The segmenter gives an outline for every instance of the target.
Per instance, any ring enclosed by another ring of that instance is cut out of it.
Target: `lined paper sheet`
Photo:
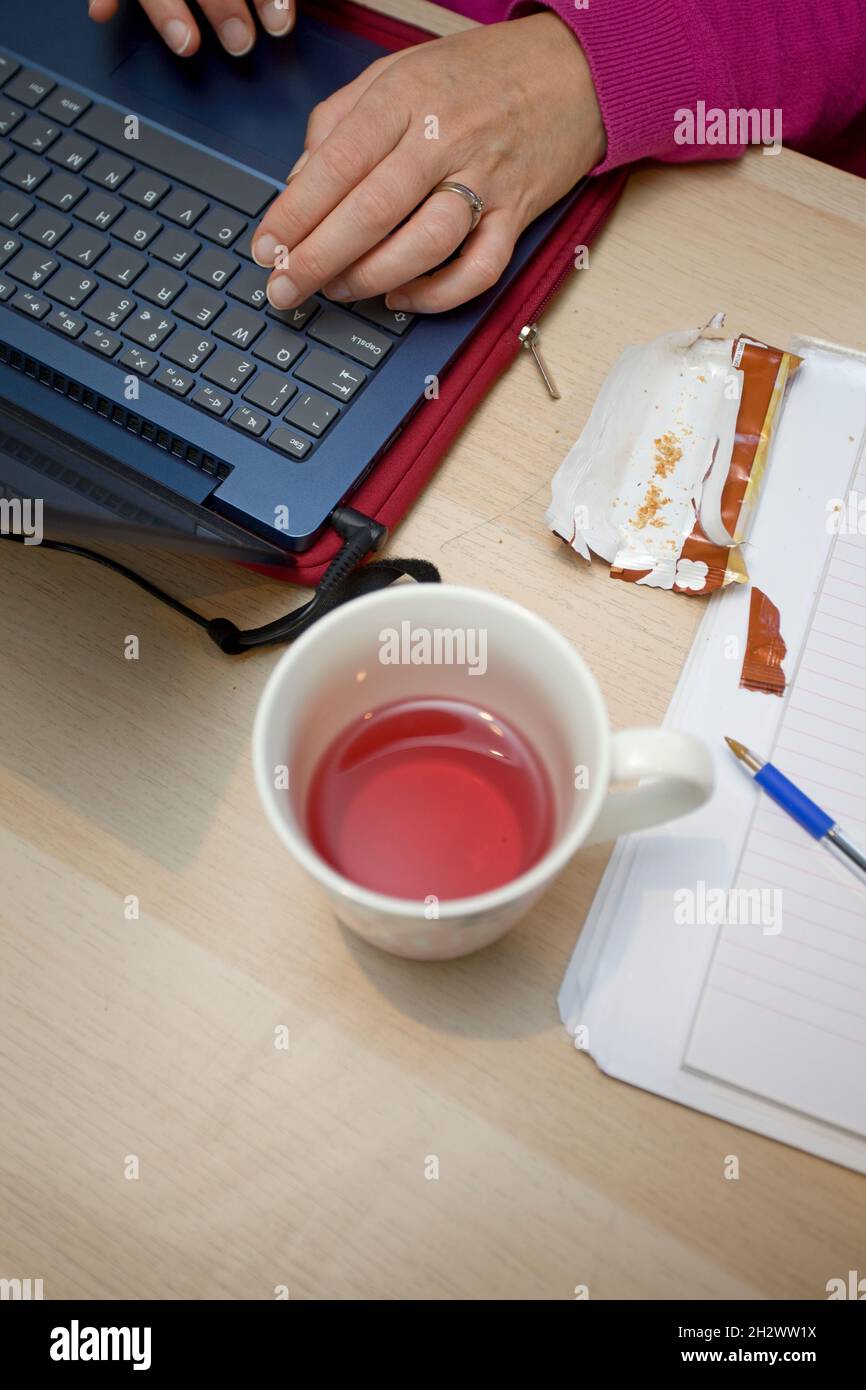
[[[746,899],[729,895],[726,914],[686,1050],[684,1066],[866,1137],[866,888],[765,795],[756,793],[757,805],[733,889],[750,891],[749,925],[734,925],[730,919]],[[866,461],[862,447],[851,489],[864,508],[842,512],[847,529],[835,537],[792,689],[788,694],[771,761],[830,813],[859,847],[866,845],[866,536],[856,529],[857,515],[866,532]]]

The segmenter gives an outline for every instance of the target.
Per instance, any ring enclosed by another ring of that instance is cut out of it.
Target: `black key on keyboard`
[[[160,209],[161,215],[171,221],[188,228],[195,224],[197,220],[209,205],[206,199],[195,193],[180,189],[174,189],[163,200]]]
[[[189,273],[195,278],[213,288],[221,289],[239,268],[239,261],[222,251],[206,246],[189,266]]]
[[[41,154],[59,137],[61,130],[59,125],[51,123],[40,116],[32,115],[17,126],[11,137],[16,144],[34,153]]]
[[[15,292],[17,288],[12,280],[0,276],[0,302],[3,302],[12,296]]]
[[[132,317],[127,320],[124,326],[124,335],[140,345],[156,350],[176,326],[173,320],[151,308],[142,308]]]
[[[310,337],[351,357],[367,366],[374,367],[385,357],[393,343],[383,334],[367,326],[352,315],[338,308],[325,308],[308,330]]]
[[[118,365],[126,367],[136,373],[148,378],[156,369],[159,364],[159,358],[134,346],[127,346],[123,352],[117,360]]]
[[[118,189],[128,177],[134,167],[130,161],[121,158],[114,154],[101,153],[88,165],[85,177],[89,180],[112,191]]]
[[[251,358],[226,349],[220,349],[208,362],[201,373],[206,379],[227,390],[234,392],[240,390],[255,370],[255,365]]]
[[[0,53],[0,86],[7,81],[19,70],[20,64],[9,56],[5,54]]]
[[[264,329],[264,323],[261,317],[251,310],[237,306],[231,306],[220,317],[214,331],[217,337],[242,348],[248,348]]]
[[[198,332],[183,329],[175,333],[162,355],[180,366],[193,371],[210,356],[216,346],[215,341]]]
[[[290,423],[317,437],[322,435],[327,427],[339,412],[339,406],[312,392],[302,392],[284,418]]]
[[[83,94],[68,87],[60,87],[55,89],[47,99],[39,106],[42,114],[64,126],[69,126],[90,106],[91,102],[89,98]]]
[[[85,274],[71,267],[64,267],[51,281],[49,292],[52,298],[71,308],[79,307],[96,288],[98,283],[95,276]]]
[[[23,109],[0,97],[0,136],[5,136],[16,126],[23,116]]]
[[[190,286],[175,304],[174,309],[179,316],[203,328],[207,327],[225,306],[225,301],[215,292],[196,286]]]
[[[366,379],[366,373],[359,368],[329,353],[317,349],[309,352],[302,362],[295,370],[299,379],[341,400],[349,400]]]
[[[152,264],[136,286],[136,293],[141,297],[161,306],[168,306],[185,287],[185,280],[170,269]]]
[[[5,86],[3,95],[30,108],[37,106],[56,86],[53,80],[45,74],[33,69],[22,69]]]
[[[252,217],[256,217],[273,197],[275,191],[273,186],[206,151],[187,144],[143,122],[139,122],[138,137],[132,146],[125,136],[126,112],[95,104],[80,118],[79,127],[83,133],[121,152],[132,151],[138,161]]]
[[[233,277],[229,285],[228,292],[230,296],[254,308],[262,309],[267,305],[266,288],[269,272],[254,266],[242,266],[238,274]]]
[[[16,236],[5,234],[0,234],[0,268],[17,252],[20,251],[22,243]]]
[[[75,228],[64,240],[60,253],[65,257],[89,268],[97,261],[109,245],[107,238],[95,231],[90,231],[84,228]]]
[[[114,357],[122,345],[122,340],[116,335],[106,332],[103,328],[94,326],[90,328],[86,335],[80,340],[82,344],[107,357]]]
[[[54,163],[71,171],[77,173],[84,169],[96,152],[96,146],[74,133],[63,137],[50,148],[49,157]]]
[[[277,310],[272,308],[268,310],[270,316],[279,321],[285,323],[298,330],[302,330],[319,307],[318,301],[314,298],[309,298],[300,305],[288,310]]]
[[[183,268],[187,263],[200,249],[200,243],[186,233],[172,228],[167,228],[151,243],[150,251],[155,258],[178,269]]]
[[[172,365],[165,365],[154,380],[155,384],[162,386],[177,395],[186,396],[195,384],[195,378],[191,375]]]
[[[388,309],[383,298],[379,297],[357,302],[353,305],[353,311],[361,316],[398,335],[402,335],[408,328],[414,320],[414,315],[404,311],[396,311]]]
[[[16,227],[27,214],[34,208],[34,204],[22,194],[12,190],[5,189],[0,192],[0,225],[10,228]]]
[[[45,282],[58,267],[59,263],[56,259],[35,248],[29,247],[21,250],[15,258],[7,265],[6,270],[8,274],[30,288],[36,289]]]
[[[125,198],[147,208],[152,208],[160,201],[170,188],[169,182],[157,174],[144,170],[137,170],[126,182],[123,191]]]
[[[253,381],[243,394],[244,400],[273,414],[281,414],[298,390],[296,384],[279,373],[265,370],[258,373]]]
[[[48,301],[39,297],[29,290],[21,289],[10,302],[12,307],[41,321],[49,312],[51,307]]]
[[[232,403],[232,396],[212,386],[206,385],[193,397],[193,403],[207,409],[220,417],[224,415]]]
[[[48,179],[40,186],[39,195],[43,200],[60,209],[67,210],[73,207],[81,198],[87,190],[83,181],[64,171],[59,170],[51,173]]]
[[[31,154],[21,154],[6,164],[0,176],[7,182],[29,193],[35,190],[43,181],[50,172],[49,166],[37,157]]]
[[[304,439],[291,430],[281,426],[272,431],[267,442],[272,446],[298,460],[303,459],[310,450],[311,446],[310,442]]]
[[[77,217],[90,225],[98,227],[103,230],[107,229],[123,212],[124,206],[120,199],[106,192],[94,192],[89,193],[79,204],[76,210]]]
[[[255,260],[252,253],[252,238],[256,227],[250,227],[235,243],[232,249],[234,253],[251,261]]]
[[[162,224],[147,211],[129,210],[120,219],[114,227],[114,235],[123,241],[140,249],[146,247],[162,229]]]
[[[21,231],[23,235],[48,247],[53,247],[68,231],[72,225],[68,218],[56,211],[46,208],[38,208],[21,226]]]
[[[229,422],[239,428],[259,438],[271,422],[264,413],[250,410],[247,406],[240,406],[231,416]]]
[[[230,246],[247,226],[246,220],[231,210],[213,206],[199,221],[196,228],[197,233],[207,239],[220,245]]]
[[[120,291],[106,286],[98,290],[88,302],[87,315],[103,326],[110,328],[118,328],[135,308],[135,302]]]
[[[147,264],[146,258],[134,250],[119,246],[112,246],[100,265],[100,275],[123,287],[129,287],[142,272]]]
[[[69,337],[76,339],[81,336],[87,326],[85,320],[72,314],[65,308],[55,308],[46,320],[46,325]]]
[[[14,150],[11,144],[4,140],[0,140],[0,167],[6,164],[13,156]]]
[[[298,335],[278,326],[269,330],[257,343],[254,354],[266,361],[271,365],[287,370],[303,350],[306,344]]]

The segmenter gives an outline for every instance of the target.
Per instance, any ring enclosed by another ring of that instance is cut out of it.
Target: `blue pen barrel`
[[[836,822],[775,767],[767,762],[756,775],[754,780],[787,812],[816,839],[821,839]]]

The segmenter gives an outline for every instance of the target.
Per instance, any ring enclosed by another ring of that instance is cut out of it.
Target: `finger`
[[[142,7],[168,47],[178,56],[189,56],[196,52],[200,45],[200,31],[187,5],[181,0],[141,0]]]
[[[430,187],[430,175],[417,160],[407,161],[405,152],[394,151],[354,188],[320,224],[289,253],[287,265],[274,273],[267,286],[269,302],[278,309],[291,308],[340,275],[345,269],[378,243],[413,211]],[[302,181],[306,168],[293,182],[292,186]],[[307,167],[311,169],[316,158],[315,154]]]
[[[255,42],[256,33],[254,24],[245,0],[200,0],[201,7],[215,31],[225,51],[235,57],[242,57],[251,50]]]
[[[458,258],[432,276],[415,279],[387,294],[386,303],[388,308],[399,311],[435,313],[454,308],[494,285],[499,279],[509,263],[519,229],[514,223],[512,214],[502,208],[485,214],[475,231],[467,238],[464,250]]]
[[[317,149],[343,119],[353,110],[360,98],[385,69],[405,55],[403,51],[388,55],[374,62],[352,81],[313,108],[308,121],[304,145],[305,152],[310,153]]]
[[[295,0],[255,0],[256,9],[264,29],[273,37],[281,37],[287,34],[294,28],[296,17]]]
[[[447,192],[432,193],[405,225],[345,270],[339,278],[325,285],[324,294],[337,300],[364,299],[395,289],[440,265],[465,239],[471,226],[472,210],[464,199]]]
[[[384,103],[368,94],[359,102],[353,119],[342,121],[291,180],[286,189],[266,211],[253,242],[253,256],[259,265],[272,268],[279,254],[283,260],[285,251],[292,252],[395,147],[404,133],[406,118],[399,114],[395,103]],[[332,272],[331,276],[368,248],[359,244]]]
[[[117,12],[118,8],[118,0],[88,0],[88,15],[90,19],[100,23],[112,19]]]

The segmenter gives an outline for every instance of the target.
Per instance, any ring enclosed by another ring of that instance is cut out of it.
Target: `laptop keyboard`
[[[381,298],[354,304],[350,310],[313,297],[293,310],[277,311],[268,306],[265,289],[269,274],[252,261],[251,236],[276,192],[274,185],[81,93],[0,53],[0,301],[58,334],[267,445],[289,459],[306,460],[411,325],[413,315],[389,311]]]

